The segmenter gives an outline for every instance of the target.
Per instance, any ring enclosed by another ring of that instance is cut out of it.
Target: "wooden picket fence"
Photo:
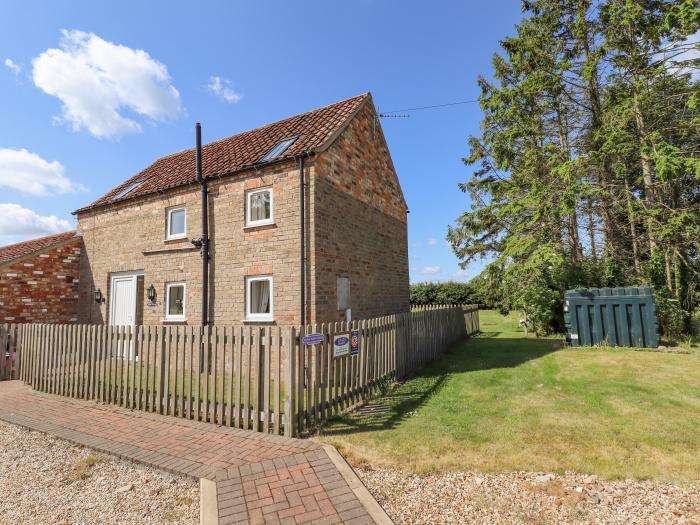
[[[25,325],[26,339],[23,344],[24,354],[20,377],[39,391],[115,404],[123,407],[258,431],[281,433],[282,377],[282,340],[284,330],[278,327],[236,326],[213,326],[205,328],[186,326]]]
[[[328,323],[309,325],[300,333],[293,328],[289,375],[293,386],[286,406],[294,410],[289,421],[292,435],[296,435],[313,430],[320,424],[363,403],[376,394],[388,381],[401,378],[443,355],[454,344],[479,331],[478,305],[461,306],[434,306],[413,308],[412,312],[347,323]],[[336,335],[350,336],[354,329],[358,332],[360,347],[358,355],[334,356],[333,341]],[[314,345],[303,345],[304,333],[324,333],[323,343]]]
[[[442,355],[451,345],[478,331],[478,308],[474,306],[423,307],[407,313],[348,323],[324,323],[301,328],[244,325],[200,327],[184,326],[148,326],[120,327],[97,325],[15,325],[0,332],[0,345],[3,335],[12,342],[16,363],[10,378],[19,378],[39,391],[119,405],[128,408],[262,432],[294,436],[313,430],[322,422],[365,401],[389,380],[402,377]],[[359,344],[358,354],[334,356],[334,336],[350,336],[354,330]],[[323,334],[322,343],[304,345],[304,336],[311,333]]]

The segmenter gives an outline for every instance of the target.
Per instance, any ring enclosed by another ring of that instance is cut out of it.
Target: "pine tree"
[[[492,260],[480,280],[497,284],[493,296],[502,309],[520,308],[535,324],[538,331],[560,328],[563,290],[577,286],[621,286],[646,282],[655,287],[665,331],[678,331],[679,322],[699,303],[695,290],[700,286],[700,93],[698,60],[688,59],[687,50],[694,44],[687,38],[700,28],[697,4],[692,0],[608,0],[593,6],[590,0],[535,0],[522,2],[526,16],[516,27],[516,35],[501,41],[502,54],[494,55],[492,81],[479,78],[483,116],[480,136],[469,138],[470,153],[465,162],[476,167],[471,179],[459,187],[471,195],[471,206],[448,231],[448,239],[464,265],[481,256]]]

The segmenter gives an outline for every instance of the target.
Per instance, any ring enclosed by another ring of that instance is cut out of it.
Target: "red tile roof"
[[[205,178],[229,174],[254,165],[281,140],[292,137],[297,137],[293,144],[280,156],[275,161],[317,151],[328,145],[344,127],[349,120],[370,97],[369,92],[340,102],[204,145],[202,149],[202,170]],[[195,152],[193,148],[161,158],[139,173],[126,181],[86,207],[77,210],[77,212],[118,202],[188,184],[195,183]],[[134,184],[138,186],[119,198],[120,193]]]
[[[67,232],[30,240],[23,242],[0,247],[0,266],[15,260],[31,254],[45,250],[48,248],[61,244],[77,236],[76,231],[72,230]]]

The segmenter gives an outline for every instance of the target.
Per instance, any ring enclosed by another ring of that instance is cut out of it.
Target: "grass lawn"
[[[593,473],[608,478],[624,477],[692,480],[700,479],[700,352],[678,354],[620,349],[558,349],[552,339],[525,338],[514,317],[505,318],[494,312],[481,312],[482,334],[455,348],[449,355],[417,373],[413,378],[390,389],[378,401],[374,414],[351,413],[333,421],[323,429],[320,439],[335,444],[352,463],[396,467],[418,472],[474,469],[486,471],[518,470]]]

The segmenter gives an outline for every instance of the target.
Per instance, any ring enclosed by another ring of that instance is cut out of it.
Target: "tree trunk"
[[[589,196],[587,199],[587,210],[586,210],[588,222],[588,229],[591,255],[594,260],[598,260],[595,232],[595,224],[593,214],[593,205],[592,201]]]
[[[590,132],[593,139],[592,146],[595,151],[600,151],[602,145],[599,134],[602,127],[602,115],[598,68],[596,59],[592,56],[590,44],[589,23],[586,18],[590,7],[590,1],[585,0],[579,4],[578,15],[581,28],[578,32],[583,51],[586,64],[590,66],[587,85],[587,95],[590,105]],[[612,184],[614,177],[608,159],[603,159],[597,170],[598,183],[604,190],[600,200],[600,212],[603,223],[604,242],[606,254],[614,254],[618,248],[619,242],[618,230],[613,211],[615,203],[614,188]]]
[[[653,171],[652,160],[648,153],[648,144],[646,127],[644,117],[638,99],[638,95],[635,93],[633,101],[633,108],[636,126],[639,137],[640,158],[643,178],[644,192],[644,200],[646,208],[648,236],[651,255],[657,250],[657,243],[655,239],[654,225],[651,215],[656,199],[653,177]]]
[[[568,216],[568,246],[572,259],[573,263],[576,268],[580,268],[583,257],[581,245],[578,232],[578,217],[575,208]]]
[[[666,283],[667,289],[671,295],[674,291],[673,285],[674,283],[671,257],[670,253],[670,249],[666,249],[664,252],[664,263],[666,279]]]
[[[575,269],[580,269],[583,258],[583,254],[578,231],[578,220],[576,208],[576,202],[567,217],[568,249],[572,259],[572,263]],[[556,110],[561,154],[564,161],[568,161],[572,158],[568,136],[568,128],[566,127],[565,116],[563,120],[562,118],[560,102],[557,98],[556,103],[557,112]]]
[[[636,223],[634,207],[632,201],[632,197],[627,176],[625,176],[624,179],[628,216],[631,238],[633,258],[634,265],[637,276],[641,276],[641,265],[639,255],[639,250],[636,229]]]

